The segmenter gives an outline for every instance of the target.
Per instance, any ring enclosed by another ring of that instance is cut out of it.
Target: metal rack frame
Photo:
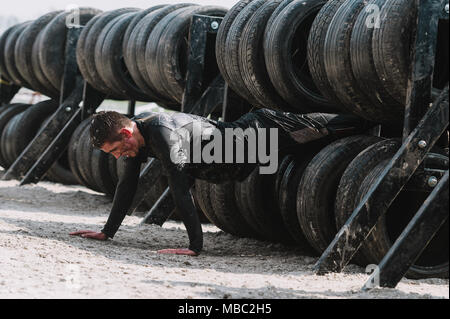
[[[424,158],[447,128],[449,123],[448,100],[446,104],[438,100],[430,108],[432,85],[439,19],[448,19],[448,0],[416,0],[418,16],[412,66],[408,86],[402,145],[357,207],[320,258],[315,267],[316,273],[340,272],[349,262],[369,235],[378,221],[386,212],[388,208],[417,169]],[[411,266],[417,259],[444,222],[448,219],[448,169],[433,191],[397,240],[366,283],[364,289],[371,288],[375,277],[379,277],[379,285],[383,287],[395,287]]]

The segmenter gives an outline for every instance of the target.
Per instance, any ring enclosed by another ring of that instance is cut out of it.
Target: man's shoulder
[[[137,122],[139,122],[147,124],[157,124],[160,122],[166,121],[170,120],[170,115],[165,113],[159,112],[145,112],[134,116],[132,119],[133,120]]]

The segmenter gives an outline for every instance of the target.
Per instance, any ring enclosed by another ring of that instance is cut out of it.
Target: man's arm
[[[161,126],[153,127],[152,140],[152,146],[155,156],[160,159],[168,177],[168,182],[173,199],[177,210],[180,214],[187,231],[190,243],[189,250],[193,251],[195,254],[199,254],[203,247],[203,237],[201,225],[190,190],[193,180],[185,173],[177,169],[177,165],[172,160],[170,155],[171,151],[179,149],[179,141],[172,138],[175,136],[169,128]],[[178,250],[167,250],[160,252],[174,253]],[[179,253],[185,254],[183,251]]]
[[[124,168],[123,173],[119,177],[119,181],[117,185],[110,214],[104,228],[100,231],[110,238],[113,238],[123,221],[131,205],[136,192],[139,178],[141,162],[136,158],[119,159],[123,160]]]
[[[124,219],[130,207],[136,191],[140,172],[140,161],[136,158],[124,159],[124,166],[123,173],[119,177],[119,181],[116,187],[116,189],[112,207],[108,220],[101,232],[97,232],[88,230],[77,231],[69,234],[86,238],[101,240],[106,240],[109,238],[113,238]]]

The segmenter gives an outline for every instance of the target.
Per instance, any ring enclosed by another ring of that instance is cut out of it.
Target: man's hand
[[[81,230],[83,231],[79,231],[70,233],[70,235],[79,236],[84,237],[82,238],[87,238],[99,240],[103,240],[101,241],[107,240],[107,236],[103,233],[101,232],[97,232],[86,230]]]
[[[189,249],[163,249],[165,250],[161,250],[157,251],[157,253],[164,254],[169,254],[184,255],[193,256],[197,256],[199,255],[195,252]]]

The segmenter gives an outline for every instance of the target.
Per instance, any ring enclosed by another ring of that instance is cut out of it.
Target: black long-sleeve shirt
[[[374,125],[351,115],[342,115],[318,113],[302,115],[265,109],[260,109],[245,115],[233,122],[221,122],[198,116],[182,113],[169,114],[149,112],[134,120],[145,141],[145,147],[141,148],[137,156],[124,159],[124,169],[117,186],[110,215],[102,232],[111,238],[115,235],[132,203],[138,184],[141,164],[151,157],[161,160],[164,170],[163,174],[167,175],[169,185],[177,210],[180,212],[188,233],[190,244],[189,249],[199,253],[203,246],[203,239],[201,226],[190,190],[194,177],[217,183],[228,180],[243,180],[258,163],[233,164],[225,163],[194,163],[192,158],[197,155],[191,143],[189,151],[185,146],[186,138],[195,139],[198,133],[213,132],[216,128],[225,136],[225,129],[243,129],[278,128],[278,150],[296,147],[300,144],[323,138],[330,135],[347,135],[360,133]],[[201,148],[211,140],[207,139],[201,143]],[[244,137],[245,149],[249,147],[248,142]],[[183,138],[183,133],[188,135]]]

